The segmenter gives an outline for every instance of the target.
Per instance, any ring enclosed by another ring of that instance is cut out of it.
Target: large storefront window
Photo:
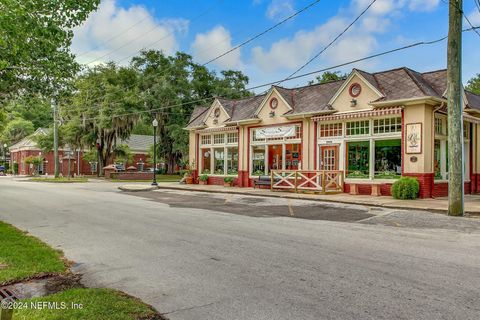
[[[214,173],[219,175],[223,175],[224,173],[224,167],[225,161],[224,157],[225,155],[224,148],[215,148],[214,151]]]
[[[443,179],[442,170],[443,161],[442,160],[442,154],[441,141],[437,139],[435,139],[434,146],[434,178],[437,179]]]
[[[285,169],[288,170],[300,170],[301,152],[301,144],[288,144],[286,145],[285,146]]]
[[[234,175],[238,174],[238,158],[239,154],[238,152],[238,148],[227,148],[227,174],[230,175]]]
[[[301,145],[302,130],[300,125],[283,125],[283,126],[252,129],[251,134],[251,153],[252,157],[250,163],[250,172],[251,176],[256,176],[265,174],[269,174],[273,170],[297,170],[301,169],[301,154],[302,150]]]
[[[375,178],[384,179],[393,179],[401,177],[401,139],[396,140],[379,140],[375,141]]]
[[[200,139],[201,143],[201,156],[200,169],[202,174],[229,175],[237,175],[238,173],[239,156],[238,145],[238,132],[229,132],[225,133],[203,134]]]
[[[271,170],[281,170],[283,166],[283,150],[282,145],[269,145],[268,148],[268,171],[270,174]]]
[[[347,167],[346,178],[369,178],[369,165],[370,145],[370,141],[361,141],[359,142],[347,142]]]
[[[252,152],[252,175],[256,176],[265,174],[265,146],[254,146]]]
[[[202,154],[202,172],[203,174],[207,174],[211,173],[210,167],[211,165],[211,153],[210,149],[203,149],[201,150]]]

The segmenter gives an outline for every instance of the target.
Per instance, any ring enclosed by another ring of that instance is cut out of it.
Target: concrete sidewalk
[[[227,187],[216,185],[198,185],[196,184],[190,185],[176,183],[159,183],[158,189],[168,189],[188,191],[241,194],[245,195],[256,196],[276,197],[285,198],[312,200],[328,202],[334,202],[391,208],[434,211],[446,214],[448,206],[448,199],[444,198],[408,200],[398,200],[388,196],[383,196],[377,197],[366,195],[352,195],[345,193],[323,195],[321,194],[312,194],[272,191],[269,189],[257,189],[249,188]],[[480,195],[465,195],[465,202],[466,212],[471,215],[480,216]]]

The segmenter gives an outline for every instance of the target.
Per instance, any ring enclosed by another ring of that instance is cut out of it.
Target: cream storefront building
[[[196,107],[186,128],[189,132],[189,159],[196,176],[203,174],[209,175],[209,184],[221,184],[226,176],[234,177],[236,186],[251,187],[254,180],[263,175],[270,175],[272,171],[292,177],[294,171],[304,177],[315,189],[315,180],[311,177],[324,172],[342,175],[341,191],[350,192],[352,187],[360,194],[370,194],[374,185],[384,195],[390,195],[390,185],[401,176],[415,176],[420,182],[420,197],[446,196],[448,189],[447,155],[446,76],[445,70],[422,73],[406,68],[400,68],[371,74],[354,68],[348,79],[292,89],[274,86],[265,94],[237,100],[218,98],[209,106]],[[465,193],[474,193],[480,190],[480,150],[478,144],[480,137],[480,96],[464,91],[464,155]]]

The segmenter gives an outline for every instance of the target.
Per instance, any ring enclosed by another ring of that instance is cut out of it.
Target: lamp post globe
[[[158,122],[156,118],[155,118],[152,123],[152,124],[154,128],[154,132],[153,157],[154,155],[153,164],[153,175],[152,186],[158,186],[158,184],[156,180],[156,131],[158,126]]]

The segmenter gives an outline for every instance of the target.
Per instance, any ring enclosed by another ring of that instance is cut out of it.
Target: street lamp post
[[[156,138],[158,122],[156,118],[155,118],[152,123],[152,124],[154,128],[154,148],[153,153],[154,157],[153,162],[153,180],[151,185],[154,186],[158,186],[156,179]]]
[[[7,144],[5,143],[3,144],[4,158],[4,165],[6,168],[6,152]]]

